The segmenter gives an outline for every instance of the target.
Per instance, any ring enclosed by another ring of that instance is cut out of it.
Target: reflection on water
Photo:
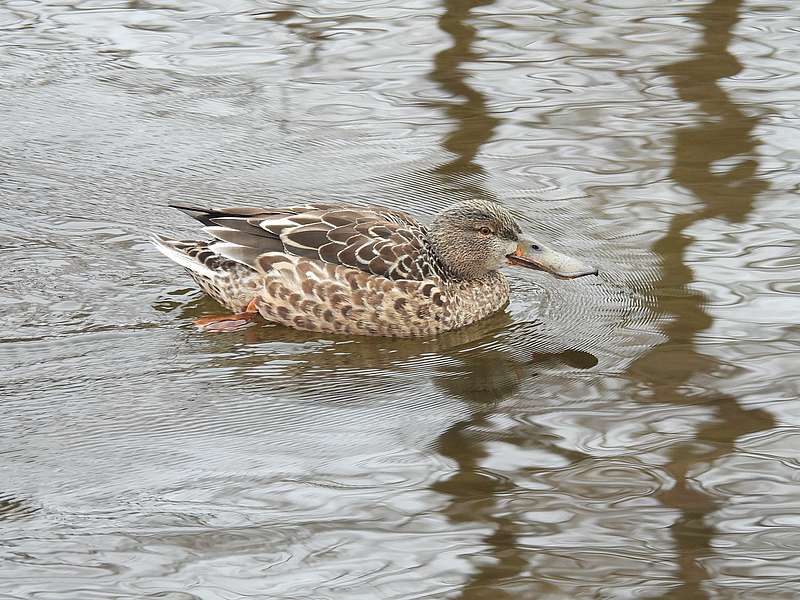
[[[665,66],[661,70],[671,77],[682,101],[697,104],[702,112],[696,125],[678,128],[674,133],[674,160],[671,178],[689,189],[702,204],[696,209],[673,216],[666,234],[652,248],[662,256],[663,274],[657,286],[664,290],[682,290],[681,295],[658,295],[658,309],[676,317],[665,330],[668,340],[639,359],[631,366],[631,372],[657,393],[658,402],[673,402],[679,405],[707,402],[713,411],[708,422],[698,428],[692,441],[672,446],[665,469],[674,481],[673,486],[656,495],[664,505],[681,511],[671,529],[678,552],[677,574],[681,585],[665,593],[663,598],[710,598],[703,584],[710,578],[704,561],[713,553],[712,542],[717,532],[710,517],[719,507],[719,500],[701,489],[692,479],[691,473],[699,465],[710,464],[734,450],[739,437],[775,427],[774,417],[762,409],[744,410],[734,397],[710,391],[699,396],[689,391],[689,384],[700,374],[714,375],[720,367],[713,357],[699,351],[694,341],[698,333],[710,327],[711,317],[706,311],[707,300],[702,293],[687,290],[696,277],[685,259],[687,247],[695,241],[687,231],[699,221],[722,217],[735,221],[743,221],[751,209],[757,194],[768,188],[767,182],[755,175],[757,165],[753,154],[757,143],[752,134],[758,119],[749,117],[732,100],[719,83],[720,79],[732,77],[741,71],[741,64],[728,49],[742,4],[741,0],[713,0],[690,17],[702,27],[702,41],[694,49],[698,56]],[[721,161],[726,165],[723,173],[715,173],[713,165]],[[738,158],[738,164],[730,165],[732,158]]]
[[[468,197],[478,197],[495,200],[485,187],[469,182],[468,174],[482,174],[483,169],[475,159],[481,145],[490,139],[499,120],[488,114],[484,95],[467,83],[467,78],[462,65],[476,59],[472,46],[477,30],[467,22],[473,8],[494,4],[491,0],[445,0],[444,5],[445,12],[438,19],[438,27],[452,39],[452,45],[436,53],[430,77],[450,97],[444,102],[435,105],[445,107],[445,113],[455,125],[442,142],[442,147],[456,156],[436,170],[446,179],[458,181],[455,192],[463,192]]]
[[[506,428],[499,437],[490,430],[481,435],[475,433],[486,426],[493,412],[502,401],[517,392],[521,381],[535,377],[537,368],[541,363],[553,367],[591,368],[597,364],[596,358],[585,352],[569,351],[551,354],[539,353],[528,364],[516,362],[505,352],[478,350],[461,356],[461,374],[437,378],[441,386],[469,402],[471,413],[468,418],[455,422],[442,433],[436,448],[441,454],[454,460],[456,471],[431,488],[452,497],[443,512],[452,523],[483,522],[492,530],[484,540],[484,548],[473,557],[478,558],[475,571],[455,597],[467,599],[506,597],[500,594],[516,592],[524,597],[527,586],[523,579],[530,566],[526,553],[521,547],[520,528],[526,526],[517,516],[503,511],[500,499],[518,490],[513,481],[482,467],[482,461],[490,456],[485,445],[494,438],[522,449],[542,448],[563,458],[571,464],[588,457],[581,452],[562,448],[550,441],[548,430],[532,431],[527,427]],[[555,586],[545,586],[544,591],[556,591]],[[537,468],[534,463],[527,468]]]
[[[432,489],[452,497],[442,512],[453,525],[478,522],[487,526],[491,532],[483,539],[484,549],[472,558],[478,558],[474,572],[455,597],[464,599],[499,598],[500,589],[519,587],[524,594],[524,587],[514,583],[529,567],[525,554],[519,551],[519,521],[512,515],[504,515],[498,499],[515,487],[513,482],[481,467],[481,462],[489,456],[484,446],[491,437],[475,437],[473,430],[484,426],[498,404],[518,391],[521,381],[535,376],[536,361],[520,362],[510,353],[495,349],[479,348],[459,353],[457,373],[436,376],[437,383],[449,393],[466,401],[470,411],[468,418],[456,421],[439,436],[436,450],[455,462],[455,473],[433,484]],[[445,0],[445,10],[438,22],[440,28],[452,38],[453,44],[436,55],[430,78],[439,84],[442,91],[462,99],[461,103],[445,102],[445,111],[456,127],[442,141],[442,147],[456,156],[436,170],[453,189],[466,195],[497,200],[485,187],[468,175],[484,173],[476,157],[482,145],[489,140],[499,120],[488,114],[485,95],[469,85],[464,65],[477,59],[472,47],[477,29],[468,23],[472,9],[492,2],[468,0]],[[529,430],[515,435],[513,431],[502,431],[502,441],[522,447],[538,443]],[[535,358],[545,362],[561,359],[561,353],[540,354]],[[598,361],[589,355],[592,367]],[[570,460],[579,454],[572,452]]]
[[[786,337],[796,331],[796,239],[800,232],[791,166],[797,163],[795,37],[800,18],[781,2],[687,2],[620,6],[605,2],[443,0],[442,4],[333,1],[312,4],[201,0],[187,3],[7,3],[0,6],[0,147],[0,238],[5,268],[0,283],[3,412],[0,416],[0,531],[0,596],[12,598],[235,598],[360,600],[430,598],[755,598],[768,582],[771,597],[795,597],[799,568],[793,548],[796,500],[796,350]],[[164,205],[178,199],[204,204],[272,204],[319,199],[385,203],[424,217],[464,195],[498,199],[515,212],[530,231],[601,267],[601,279],[571,282],[508,270],[514,294],[506,312],[432,340],[327,339],[266,324],[226,335],[199,335],[190,320],[219,309],[143,242],[145,229],[191,235],[192,224]]]

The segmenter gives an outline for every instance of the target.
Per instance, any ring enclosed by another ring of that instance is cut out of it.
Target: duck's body
[[[400,337],[428,336],[467,325],[500,310],[509,300],[509,285],[504,275],[496,270],[511,257],[520,263],[526,262],[517,235],[521,231],[505,210],[493,203],[477,202],[454,209],[454,215],[439,217],[430,230],[405,213],[388,209],[316,204],[283,208],[233,208],[218,210],[177,207],[202,223],[214,242],[155,239],[155,244],[163,253],[185,268],[207,294],[234,312],[257,310],[266,320],[302,330],[343,334]],[[451,237],[462,235],[479,247],[452,248]]]

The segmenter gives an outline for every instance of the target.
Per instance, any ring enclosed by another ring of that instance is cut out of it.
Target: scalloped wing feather
[[[231,208],[212,210],[180,206],[175,207],[203,223],[205,231],[219,241],[210,245],[210,249],[225,257],[259,270],[274,262],[275,253],[284,252],[289,255],[315,259],[332,264],[339,264],[395,280],[402,279],[421,280],[434,274],[434,264],[425,240],[427,233],[424,227],[406,213],[377,207],[344,207],[324,204],[275,208]],[[264,254],[271,254],[273,259],[259,260]]]

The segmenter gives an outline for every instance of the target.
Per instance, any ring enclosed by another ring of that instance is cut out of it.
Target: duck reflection
[[[653,247],[663,260],[662,279],[655,284],[659,290],[686,289],[695,279],[692,269],[685,262],[686,250],[693,240],[686,231],[702,220],[722,217],[734,222],[743,220],[751,209],[756,195],[768,188],[768,183],[755,175],[756,165],[753,154],[758,142],[752,134],[759,118],[747,116],[718,83],[720,79],[736,75],[743,66],[728,49],[742,4],[742,0],[713,0],[691,17],[702,29],[702,39],[695,49],[696,57],[667,65],[661,71],[670,76],[681,99],[696,104],[702,112],[696,125],[674,130],[674,158],[671,178],[690,191],[702,203],[695,211],[675,214],[665,235]],[[694,484],[689,473],[701,465],[710,464],[733,451],[737,439],[743,435],[765,430],[775,425],[772,418],[766,411],[743,409],[732,396],[708,393],[704,399],[713,410],[712,419],[697,431],[693,441],[672,447],[666,469],[675,481],[673,488],[658,493],[658,499],[664,505],[681,513],[670,529],[679,554],[677,572],[681,585],[665,593],[662,598],[709,598],[703,584],[709,577],[703,560],[713,554],[712,541],[717,532],[708,517],[720,507],[719,501]],[[701,292],[688,292],[679,296],[659,295],[656,308],[664,314],[672,314],[673,320],[665,329],[667,340],[631,365],[630,375],[641,380],[656,393],[657,401],[696,405],[699,399],[687,396],[686,385],[699,376],[714,376],[722,367],[714,357],[699,352],[695,341],[697,334],[711,326],[713,317],[706,311],[707,300]],[[715,172],[714,164],[720,162],[730,166],[726,172]]]
[[[208,361],[203,368],[223,367],[239,385],[263,367],[279,363],[280,377],[261,378],[257,385],[267,385],[273,393],[286,381],[291,385],[280,390],[283,397],[291,393],[301,398],[314,398],[315,403],[344,404],[350,407],[375,402],[376,393],[398,388],[398,375],[409,370],[416,377],[414,411],[424,411],[431,404],[452,400],[468,409],[463,417],[455,417],[433,441],[433,449],[456,465],[449,474],[430,487],[444,497],[435,510],[451,523],[485,526],[490,532],[481,541],[483,549],[469,558],[476,567],[454,597],[467,599],[503,597],[501,590],[514,589],[531,567],[530,549],[520,542],[520,537],[531,534],[531,524],[504,507],[507,495],[523,491],[514,482],[484,467],[492,442],[501,442],[529,451],[539,450],[572,464],[588,458],[587,454],[561,447],[558,438],[545,428],[529,422],[495,429],[490,422],[495,415],[508,415],[509,401],[521,398],[522,386],[536,379],[541,372],[567,374],[595,367],[599,360],[591,353],[579,350],[536,352],[535,323],[515,328],[508,313],[502,312],[472,325],[428,340],[369,338],[323,340],[316,334],[281,327],[259,326],[233,334],[200,336]],[[207,309],[203,297],[186,303],[187,290],[175,290],[173,299],[161,299],[160,310],[180,310],[185,320]],[[232,357],[236,335],[246,347],[255,345],[264,350],[291,344],[299,345],[283,360],[260,351]],[[433,393],[426,395],[420,377],[433,383]],[[547,590],[551,584],[537,581],[537,590]]]
[[[452,475],[434,484],[432,488],[450,498],[443,512],[452,523],[483,523],[491,526],[492,532],[484,539],[485,549],[481,554],[491,560],[479,562],[476,570],[463,585],[457,598],[467,599],[507,597],[499,590],[519,585],[520,578],[530,567],[529,549],[519,542],[519,537],[529,529],[519,517],[502,508],[503,496],[517,489],[515,483],[481,467],[482,462],[489,457],[486,443],[497,440],[524,449],[540,448],[574,463],[587,458],[587,454],[563,448],[555,443],[547,431],[531,431],[531,423],[507,428],[498,433],[491,432],[488,421],[503,400],[515,396],[524,382],[536,377],[538,370],[560,368],[569,370],[590,368],[598,364],[597,358],[588,352],[573,350],[549,353],[534,353],[526,360],[520,360],[510,351],[488,351],[484,348],[474,348],[467,352],[459,352],[458,371],[438,374],[435,380],[443,390],[466,401],[472,412],[467,418],[457,421],[441,434],[437,444],[437,451],[455,463],[456,467]],[[536,588],[541,592],[548,591],[549,583],[539,581]]]

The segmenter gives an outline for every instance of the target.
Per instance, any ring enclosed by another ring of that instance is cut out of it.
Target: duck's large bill
[[[560,278],[572,279],[589,275],[597,275],[599,270],[579,260],[553,250],[541,244],[524,240],[519,242],[517,250],[507,257],[510,264],[543,271]]]

